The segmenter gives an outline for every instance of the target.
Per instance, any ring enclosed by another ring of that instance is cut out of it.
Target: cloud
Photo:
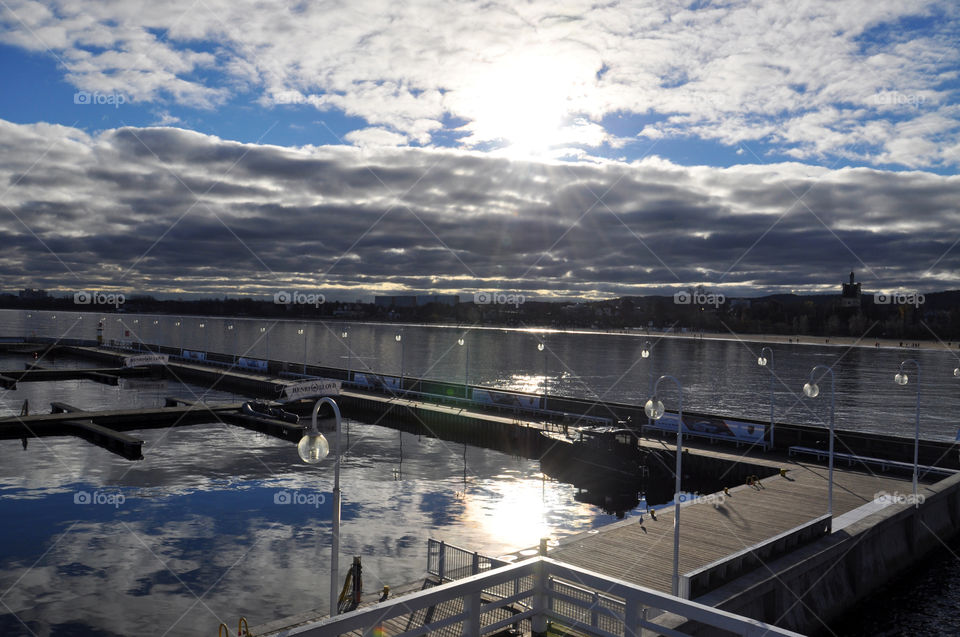
[[[492,145],[515,145],[522,149],[576,145],[596,149],[638,136],[694,138],[736,146],[742,143],[770,146],[777,154],[818,161],[831,156],[871,165],[956,166],[960,127],[956,103],[958,54],[955,44],[958,9],[950,0],[905,3],[895,0],[813,1],[795,5],[745,0],[690,9],[663,0],[623,5],[570,2],[559,8],[553,2],[449,4],[431,0],[402,5],[367,0],[336,10],[315,4],[282,5],[229,0],[177,1],[160,5],[94,4],[60,0],[45,6],[31,0],[11,0],[0,12],[0,42],[55,55],[67,80],[82,90],[124,94],[136,100],[214,108],[237,101],[336,110],[423,145],[437,142],[439,132],[454,134],[465,147],[484,149]],[[629,133],[607,131],[609,117],[629,113],[648,119]]]
[[[729,167],[680,166],[655,157],[638,162],[527,162],[454,149],[327,146],[295,149],[233,142],[176,128],[119,128],[92,135],[63,126],[0,123],[0,182],[6,190],[2,200],[0,280],[5,288],[185,290],[201,294],[265,295],[307,282],[334,299],[404,291],[468,292],[478,289],[510,289],[536,297],[603,298],[627,294],[663,292],[698,282],[738,294],[832,290],[849,269],[859,270],[867,288],[935,290],[955,287],[958,278],[957,211],[960,178],[921,172],[893,172],[862,168],[836,170],[794,163]]]

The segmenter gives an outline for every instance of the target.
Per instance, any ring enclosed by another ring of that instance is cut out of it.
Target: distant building
[[[49,298],[49,294],[45,289],[27,288],[19,291],[19,298],[25,300],[41,300]]]
[[[430,304],[438,304],[452,306],[459,304],[459,295],[421,295],[417,297],[417,306],[424,306]]]
[[[849,283],[843,283],[842,286],[840,307],[845,308],[855,308],[859,309],[861,306],[861,283],[855,281],[855,273],[851,271],[849,278]]]

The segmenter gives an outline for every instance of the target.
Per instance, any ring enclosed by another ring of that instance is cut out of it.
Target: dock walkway
[[[828,469],[820,465],[790,460],[778,464],[788,470],[787,477],[775,476],[762,480],[761,487],[743,485],[730,490],[729,497],[719,493],[681,506],[679,573],[683,575],[802,525],[827,512]],[[656,511],[656,519],[644,514],[642,523],[633,518],[568,538],[549,552],[551,558],[629,582],[669,593],[672,587],[674,510],[672,506]],[[850,513],[865,505],[882,506],[873,504],[880,493],[912,494],[912,481],[834,468],[833,511],[835,517]],[[933,486],[920,484],[919,493],[927,496],[936,492]],[[762,458],[750,458],[755,463],[765,462]]]

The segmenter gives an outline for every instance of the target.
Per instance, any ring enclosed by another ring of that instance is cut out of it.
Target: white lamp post
[[[396,333],[395,338],[396,342],[400,343],[401,347],[401,366],[400,385],[400,389],[402,393],[404,389],[405,361],[405,347],[404,342],[402,337],[402,333]]]
[[[538,350],[544,353],[543,360],[543,410],[547,411],[547,361],[545,341],[545,336],[544,339],[538,343]]]
[[[818,386],[814,381],[814,374],[817,369],[822,369],[826,372],[830,372],[831,382],[831,400],[830,415],[829,438],[829,473],[828,496],[828,514],[830,518],[828,522],[830,530],[832,531],[832,515],[833,511],[832,506],[833,482],[834,452],[834,432],[835,410],[835,381],[834,374],[831,368],[823,365],[818,365],[811,369],[809,382],[803,386],[803,390],[805,395],[811,398],[817,397],[820,391]]]
[[[916,404],[914,457],[913,484],[913,491],[915,507],[919,508],[918,493],[918,458],[919,438],[920,416],[920,380],[921,372],[919,363],[913,359],[908,359],[900,363],[899,370],[894,379],[898,385],[906,385],[908,382],[908,375],[903,371],[904,364],[911,363],[917,367],[917,381]]]
[[[678,391],[678,417],[676,451],[675,487],[674,501],[675,505],[674,532],[674,548],[672,594],[675,596],[679,595],[679,553],[680,531],[680,507],[682,456],[682,433],[683,423],[682,400],[682,386],[678,379],[669,375],[662,375],[657,380],[653,388],[652,397],[645,403],[644,411],[651,420],[658,420],[663,417],[665,411],[663,403],[656,398],[658,385],[665,379],[669,379],[677,385]]]
[[[641,352],[641,359],[650,359],[652,352],[652,347],[650,341],[645,340]],[[649,384],[649,394],[652,396],[654,392],[653,387],[654,382],[653,377],[653,373],[652,360],[648,366]],[[652,424],[652,420],[648,417],[648,425]]]
[[[181,359],[183,356],[183,332],[180,328],[182,323],[182,319],[178,319],[173,325],[177,328],[179,345],[180,355]]]
[[[205,329],[205,325],[204,321],[199,323],[199,328],[204,331],[204,353],[205,351],[204,357],[206,358],[207,353],[209,352],[208,345],[208,334]]]
[[[330,404],[334,412],[336,424],[335,432],[335,462],[333,495],[331,564],[330,579],[330,617],[337,614],[338,565],[340,526],[341,499],[340,486],[340,453],[341,415],[338,405],[332,398],[324,397],[317,401],[312,412],[311,426],[309,432],[304,435],[298,444],[298,454],[303,461],[309,464],[316,464],[323,460],[329,453],[329,445],[325,437],[317,429],[318,412],[324,403]]]
[[[775,444],[774,437],[774,372],[775,374],[773,353],[771,348],[766,346],[761,349],[760,354],[757,360],[758,365],[762,367],[768,367],[770,374],[770,446],[772,450]]]
[[[469,345],[465,339],[462,337],[457,340],[459,346],[464,347],[465,355],[465,393],[464,398],[469,400]]]
[[[306,330],[303,328],[298,329],[298,334],[303,336],[304,351],[303,358],[303,374],[306,375],[307,357],[307,337]]]
[[[234,333],[234,345],[232,354],[233,364],[236,367],[237,359],[237,352],[236,354],[237,346],[237,338],[235,329],[235,325],[232,323],[228,323],[226,327],[227,330]]]
[[[266,327],[261,326],[259,329],[260,333],[264,335],[266,343],[266,354],[265,358],[269,361],[269,333]]]
[[[352,351],[347,341],[349,334],[348,330],[344,327],[342,330],[340,335],[346,347],[348,354],[348,362],[346,379],[349,384],[351,378],[350,376],[352,364]]]

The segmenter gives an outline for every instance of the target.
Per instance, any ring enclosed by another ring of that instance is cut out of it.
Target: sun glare
[[[491,66],[465,93],[466,103],[462,105],[472,121],[467,127],[472,133],[468,143],[498,143],[504,153],[513,156],[539,156],[564,142],[563,129],[569,114],[572,85],[568,73],[558,60],[538,55],[508,58]]]

